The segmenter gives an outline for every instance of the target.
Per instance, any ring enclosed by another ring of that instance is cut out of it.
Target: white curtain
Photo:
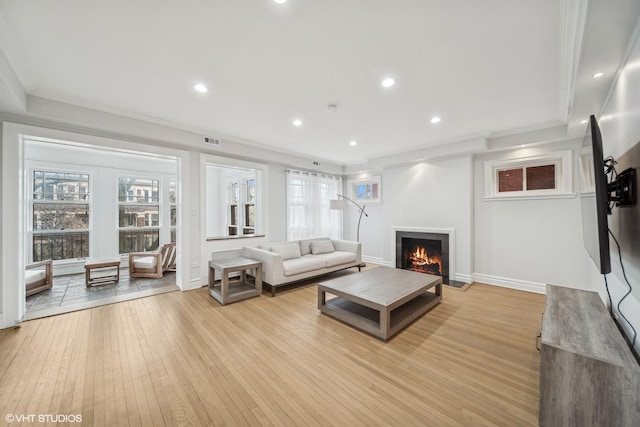
[[[337,177],[305,172],[286,170],[287,194],[287,240],[294,240],[317,237],[327,237],[342,239],[342,210],[330,210],[330,199],[338,199],[337,194],[342,192],[342,179]]]

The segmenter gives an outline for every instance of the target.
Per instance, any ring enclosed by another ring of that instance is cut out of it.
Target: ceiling
[[[422,0],[326,0],[320,1],[290,0],[280,5],[271,0],[196,1],[190,0],[176,2],[151,0],[91,2],[81,0],[33,1],[0,0],[0,24],[6,27],[5,53],[27,93],[166,124],[204,134],[349,165],[375,157],[483,136],[556,125],[566,120],[567,91],[562,58],[566,53],[566,1],[550,0]],[[381,81],[391,75],[397,83],[388,89],[381,86]],[[208,93],[199,93],[192,88],[197,82],[208,86]],[[429,123],[433,115],[443,118],[439,124]],[[301,119],[303,126],[293,126],[293,119]],[[328,109],[328,104],[336,104],[335,112]]]

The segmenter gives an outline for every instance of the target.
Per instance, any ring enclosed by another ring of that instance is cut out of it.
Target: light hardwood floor
[[[514,426],[538,425],[539,355],[535,347],[545,296],[474,283],[466,292],[444,287],[444,301],[385,344],[329,317],[318,314],[316,286],[310,285],[278,294],[274,299],[266,295],[223,307],[208,295],[206,288],[185,292],[174,292],[27,322],[19,329],[0,331],[0,426],[8,414],[82,414],[83,425],[291,425]]]

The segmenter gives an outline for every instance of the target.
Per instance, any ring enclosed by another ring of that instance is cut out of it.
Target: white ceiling
[[[563,0],[393,0],[291,0],[281,5],[269,0],[198,1],[188,0],[176,2],[151,0],[88,2],[84,0],[0,0],[0,16],[10,37],[4,42],[5,52],[28,93],[127,115],[171,122],[181,128],[345,164],[359,163],[365,159],[474,137],[561,123],[567,118],[562,90]],[[380,81],[390,75],[398,81],[393,88],[381,88]],[[206,95],[192,90],[197,81],[209,86]],[[429,121],[434,114],[442,117],[442,122],[433,126]],[[305,122],[299,129],[291,124],[296,117]],[[329,103],[338,104],[336,113],[327,110]],[[348,145],[352,138],[359,143],[355,148]]]

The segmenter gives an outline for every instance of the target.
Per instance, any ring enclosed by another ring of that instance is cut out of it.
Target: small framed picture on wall
[[[381,176],[374,176],[369,178],[350,180],[347,181],[348,185],[348,197],[358,203],[367,204],[380,203],[382,202],[381,191]]]

